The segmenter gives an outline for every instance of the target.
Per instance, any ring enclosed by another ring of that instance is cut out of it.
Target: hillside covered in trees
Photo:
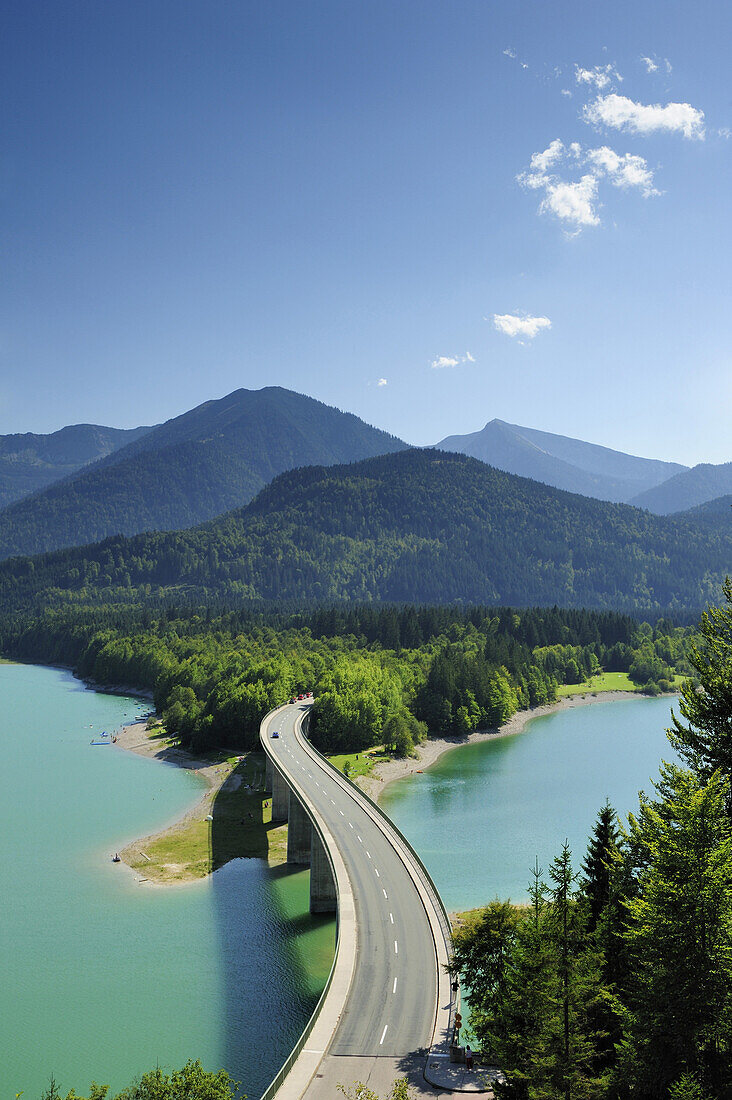
[[[268,387],[257,391],[239,390],[219,400],[206,403],[145,433],[127,433],[133,440],[92,467],[0,512],[0,559],[19,554],[31,554],[89,542],[117,534],[129,535],[142,531],[186,528],[247,503],[271,478],[291,468],[314,463],[326,465],[352,461],[403,449],[407,444],[352,415],[279,387]]]
[[[141,534],[0,565],[0,611],[73,603],[161,600],[198,603],[214,599],[233,607],[250,600],[363,600],[424,603],[472,603],[613,608],[655,615],[669,610],[696,613],[719,597],[722,581],[732,562],[732,527],[723,512],[697,525],[689,518],[656,517],[632,507],[593,500],[498,471],[469,457],[430,450],[410,450],[345,466],[301,468],[277,477],[247,507],[185,532]]]

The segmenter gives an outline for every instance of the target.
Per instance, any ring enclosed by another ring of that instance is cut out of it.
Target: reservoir
[[[525,901],[530,871],[537,856],[547,882],[549,865],[567,838],[572,849],[574,869],[579,871],[598,810],[608,798],[622,818],[638,808],[638,790],[643,789],[652,794],[651,778],[657,777],[660,759],[676,759],[665,734],[677,697],[633,697],[576,706],[532,719],[521,732],[448,751],[430,769],[389,784],[378,804],[392,818],[424,860],[449,912],[483,905],[497,897]]]
[[[233,861],[204,882],[163,888],[142,884],[122,865],[112,865],[110,857],[120,846],[175,821],[198,799],[202,781],[193,773],[92,742],[150,707],[127,697],[94,693],[65,671],[0,663],[0,810],[3,892],[0,925],[0,1029],[3,1089],[37,1098],[53,1074],[63,1096],[73,1087],[83,1094],[93,1078],[117,1091],[157,1063],[168,1071],[195,1057],[208,1069],[226,1068],[253,1100],[260,1095],[294,1045],[319,996],[333,957],[335,921],[308,914],[308,871],[272,870],[259,859]],[[567,837],[578,869],[597,811],[607,796],[622,814],[636,808],[639,788],[650,790],[661,757],[672,756],[664,734],[674,699],[628,699],[563,710],[531,721],[522,733],[447,752],[431,769],[388,786],[380,803],[406,834],[428,866],[449,910],[466,909],[497,896],[522,900],[535,854],[545,870]]]
[[[93,693],[66,671],[0,663],[0,816],[2,895],[0,926],[0,1029],[3,1096],[22,1091],[31,1100],[40,1095],[52,1073],[63,1096],[72,1088],[85,1095],[91,1080],[111,1085],[114,1093],[157,1064],[168,1071],[198,1057],[206,1069],[226,1068],[253,1100],[259,1096],[289,1054],[317,1000],[331,966],[335,921],[308,914],[308,871],[270,870],[264,860],[234,860],[204,882],[166,888],[140,884],[124,865],[111,863],[110,855],[129,841],[177,820],[198,799],[203,783],[195,774],[104,745],[89,744],[150,708],[129,697]]]

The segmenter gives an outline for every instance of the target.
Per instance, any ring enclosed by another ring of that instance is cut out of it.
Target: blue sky
[[[730,195],[732,104],[728,59],[732,12],[724,2],[519,3],[502,0],[261,0],[255,3],[212,0],[14,0],[1,3],[4,136],[0,172],[5,274],[0,315],[0,432],[47,431],[75,421],[127,426],[158,421],[237,388],[277,384],[311,394],[418,444],[478,429],[492,417],[594,441],[638,454],[687,462],[732,460],[729,426],[732,405]]]

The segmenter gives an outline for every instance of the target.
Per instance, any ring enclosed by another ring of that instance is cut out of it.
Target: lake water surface
[[[259,1096],[293,1046],[321,991],[334,950],[335,921],[308,915],[308,871],[271,870],[260,860],[235,860],[202,883],[166,888],[139,885],[126,867],[109,862],[112,851],[176,819],[195,801],[202,783],[193,773],[109,747],[90,746],[90,741],[149,708],[127,697],[92,693],[66,672],[41,667],[0,664],[0,805],[2,896],[0,922],[0,1042],[2,1097],[24,1090],[29,1100],[38,1096],[53,1072],[62,1092],[86,1090],[92,1078],[118,1089],[157,1063],[170,1070],[198,1057],[208,1069],[226,1068],[252,1098]],[[534,719],[521,734],[448,752],[433,768],[389,786],[380,802],[421,853],[450,910],[479,905],[496,896],[523,899],[535,853],[545,869],[567,837],[579,865],[598,808],[608,796],[622,814],[636,807],[638,788],[649,788],[660,758],[672,756],[665,735],[671,699],[602,702]]]
[[[530,872],[537,855],[547,877],[548,866],[567,838],[572,849],[575,867],[579,869],[597,812],[607,797],[622,816],[637,809],[639,789],[652,790],[651,777],[657,777],[660,759],[675,759],[665,734],[676,697],[630,698],[621,700],[599,701],[535,718],[518,734],[466,746],[446,753],[430,769],[395,782],[384,791],[379,804],[405,834],[427,866],[450,912],[483,905],[495,897],[525,900]]]
[[[203,782],[192,773],[110,747],[89,745],[104,730],[111,731],[150,707],[127,697],[94,693],[66,672],[33,666],[0,664],[0,818],[2,891],[0,909],[0,1095],[10,1097],[24,1089],[27,1100],[35,1100],[53,1073],[64,1096],[73,1087],[83,1094],[93,1079],[119,1090],[139,1074],[154,1067],[177,1068],[189,1058],[200,1058],[207,1069],[226,1068],[252,1098],[259,1096],[291,1050],[320,993],[333,957],[334,920],[308,914],[309,872],[271,871],[261,859],[235,860],[202,883],[166,888],[140,885],[124,866],[111,864],[110,855],[128,841],[176,820],[197,798]]]

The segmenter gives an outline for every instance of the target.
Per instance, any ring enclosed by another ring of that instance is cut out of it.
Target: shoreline
[[[639,699],[645,697],[636,692],[617,690],[609,690],[561,697],[556,702],[518,711],[500,727],[484,730],[475,730],[468,735],[440,736],[430,737],[423,743],[415,747],[416,756],[390,760],[376,764],[369,776],[359,776],[355,782],[373,800],[378,803],[387,786],[398,780],[427,769],[437,762],[446,752],[468,745],[516,735],[523,732],[528,724],[535,718],[546,716],[563,710],[572,709],[597,703]]]
[[[164,734],[150,737],[145,721],[137,720],[124,725],[116,733],[115,747],[167,764],[191,770],[204,779],[207,788],[202,795],[181,817],[155,833],[133,839],[119,850],[120,859],[136,876],[138,882],[158,886],[186,884],[209,876],[215,869],[209,870],[202,874],[185,873],[181,866],[181,875],[171,878],[146,878],[140,858],[147,848],[167,839],[173,841],[212,813],[215,800],[237,767],[229,760],[223,762],[195,756],[179,748]],[[424,771],[439,760],[445,753],[467,745],[516,735],[523,732],[533,719],[561,711],[591,705],[595,703],[639,699],[638,693],[616,690],[563,697],[554,703],[516,712],[502,727],[486,730],[477,730],[468,735],[434,736],[416,748],[416,756],[377,763],[370,775],[358,777],[355,783],[377,803],[388,785],[409,775]],[[267,856],[270,866],[281,860]],[[164,868],[176,869],[175,864],[163,864]],[[123,691],[108,686],[107,691]]]

